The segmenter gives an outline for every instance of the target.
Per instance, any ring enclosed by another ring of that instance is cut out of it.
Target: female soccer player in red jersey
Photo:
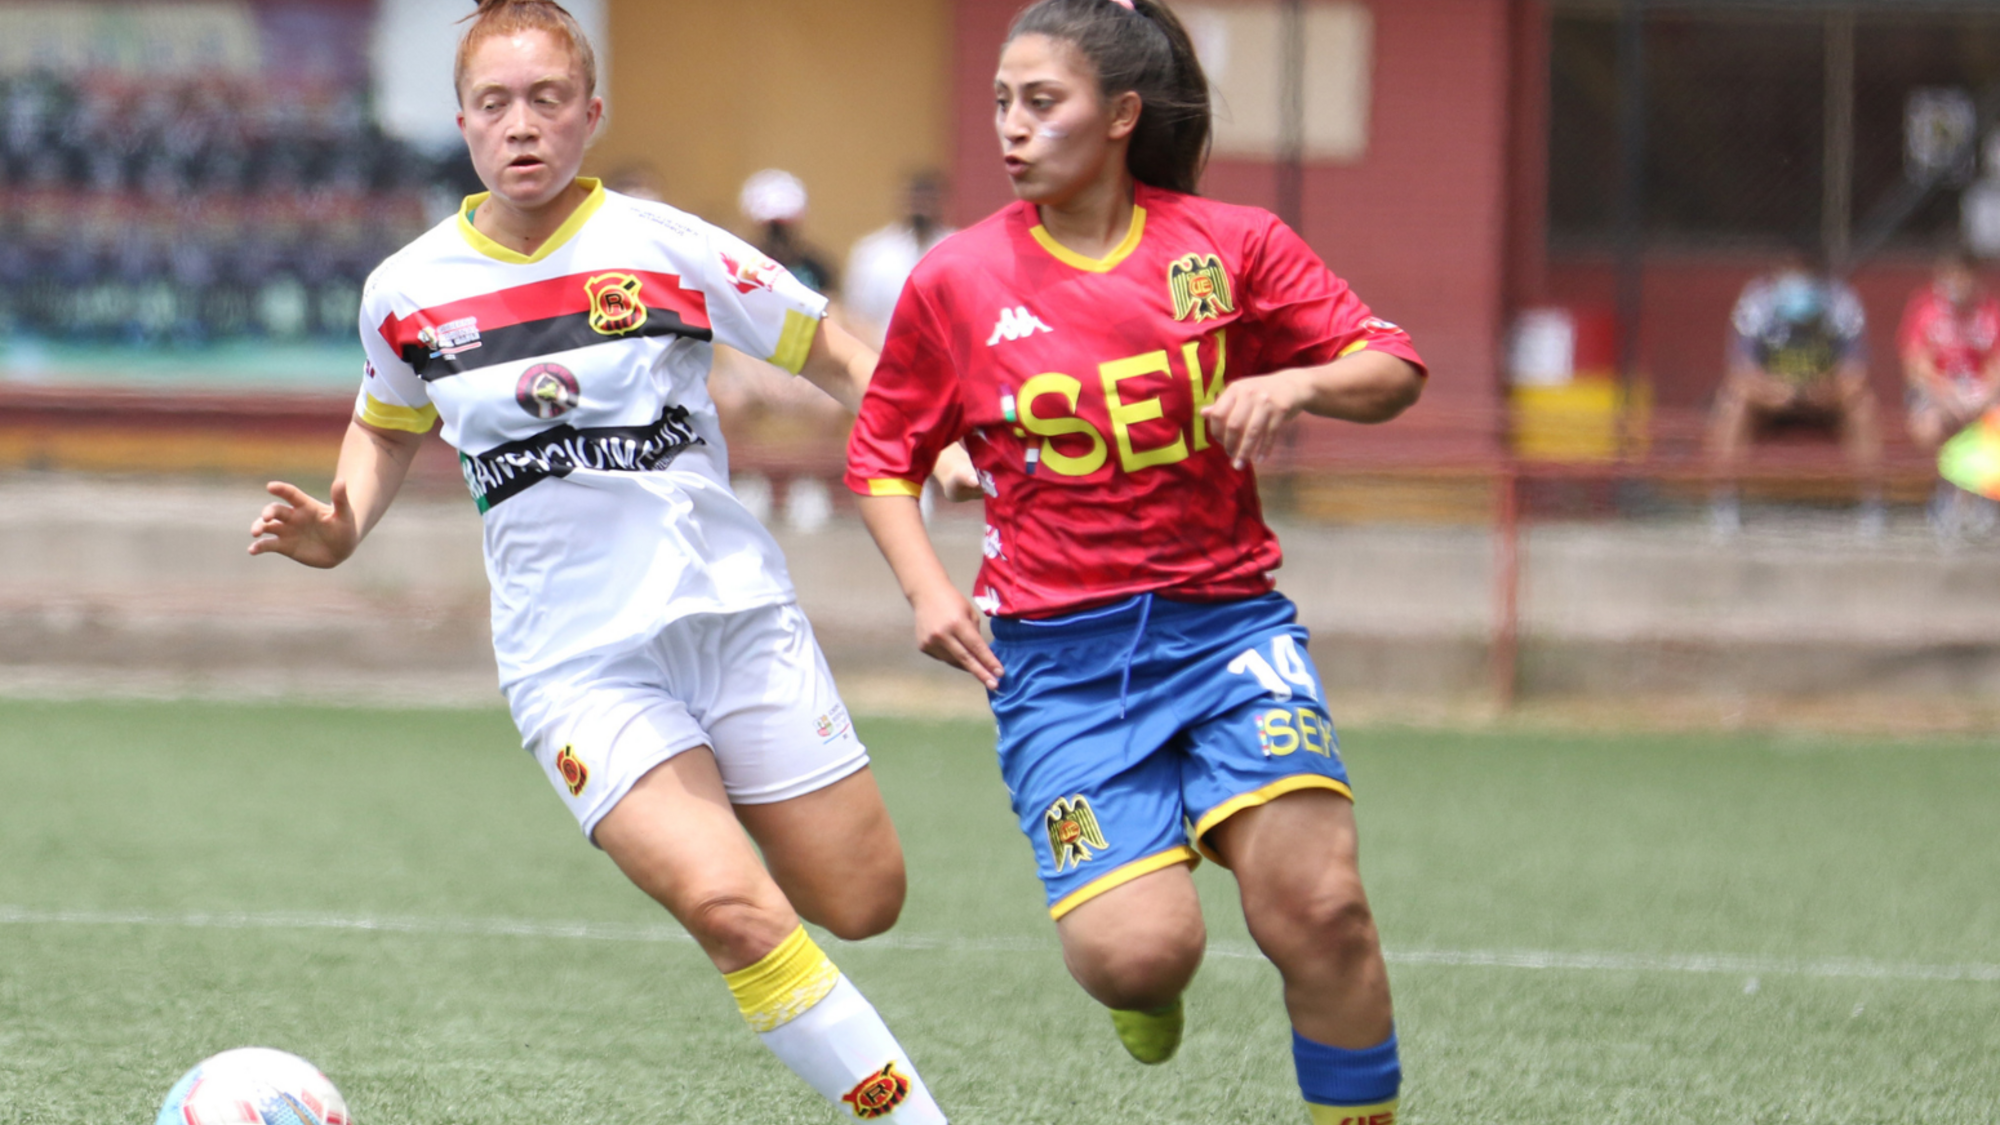
[[[252,528],[251,553],[277,552],[312,566],[335,566],[350,556],[393,499],[424,434],[441,420],[482,514],[500,683],[528,748],[587,836],[686,927],[724,976],[745,1019],[772,1051],[847,1118],[940,1125],[945,1119],[878,1013],[806,934],[801,915],[849,939],[880,933],[895,921],[905,890],[899,841],[773,540],[730,491],[724,442],[706,386],[714,340],[769,360],[856,404],[875,356],[823,318],[827,302],[743,242],[671,207],[617,194],[577,174],[601,112],[593,53],[578,24],[553,0],[483,0],[457,54],[458,121],[488,191],[379,266],[366,285],[360,329],[369,362],[328,505],[284,483]]]
[[[935,248],[905,287],[850,444],[848,482],[913,608],[922,650],[981,679],[999,723],[1001,769],[1037,858],[1071,974],[1111,1012],[1122,1041],[1144,1063],[1165,1060],[1180,1040],[1181,1001],[1206,941],[1190,867],[1203,855],[1234,871],[1251,933],[1282,974],[1301,1088],[1315,1122],[1393,1123],[1401,1082],[1386,971],[1358,872],[1351,795],[1321,688],[1291,603],[1272,589],[1281,552],[1261,513],[1251,465],[1299,411],[1359,422],[1387,421],[1417,400],[1425,373],[1407,335],[1370,310],[1271,214],[1194,196],[1211,126],[1206,82],[1182,26],[1155,0],[1039,0],[1015,19],[994,81],[1001,152],[1019,202]],[[989,650],[973,605],[951,585],[925,534],[916,495],[939,452],[963,438],[979,472],[989,525],[973,602],[993,620]]]

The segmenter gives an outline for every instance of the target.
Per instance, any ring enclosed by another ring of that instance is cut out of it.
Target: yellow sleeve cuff
[[[770,362],[795,375],[800,373],[806,361],[820,323],[820,319],[788,309],[776,352],[769,358]]]
[[[439,415],[434,405],[415,408],[384,403],[370,395],[364,394],[363,407],[360,413],[360,420],[369,425],[382,429],[402,431],[420,434],[427,434],[436,422]]]
[[[920,497],[923,490],[922,484],[900,479],[872,479],[868,481],[869,496],[897,496]]]
[[[1341,350],[1338,354],[1337,358],[1343,358],[1367,349],[1368,347],[1368,341],[1364,339],[1355,341]]]

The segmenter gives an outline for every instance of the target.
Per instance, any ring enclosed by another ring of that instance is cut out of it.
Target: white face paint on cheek
[[[1066,139],[1069,134],[1068,130],[1046,125],[1037,130],[1037,136],[1046,140],[1059,141]]]

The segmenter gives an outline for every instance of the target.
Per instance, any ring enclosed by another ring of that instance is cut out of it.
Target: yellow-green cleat
[[[1173,1056],[1181,1042],[1184,1026],[1184,1012],[1182,1002],[1177,998],[1171,1005],[1148,1011],[1111,1009],[1110,1014],[1120,1041],[1134,1058],[1144,1064],[1153,1065],[1165,1062]]]

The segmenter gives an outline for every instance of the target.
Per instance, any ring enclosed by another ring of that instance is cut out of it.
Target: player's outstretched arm
[[[863,519],[896,576],[914,612],[919,650],[939,661],[965,670],[990,689],[997,688],[1004,669],[983,638],[979,613],[953,585],[929,539],[916,498],[907,496],[857,496]]]
[[[800,374],[838,401],[852,413],[858,412],[879,355],[865,343],[830,320],[822,321]],[[981,494],[977,476],[969,457],[960,445],[954,444],[943,451],[933,472],[946,498],[954,502],[975,499]]]
[[[858,411],[877,359],[877,353],[860,340],[831,320],[821,320],[799,374],[836,400],[851,413]]]
[[[1423,388],[1424,376],[1416,366],[1384,352],[1363,350],[1321,366],[1294,369],[1239,380],[1228,385],[1220,397],[1201,412],[1212,436],[1216,438],[1237,467],[1262,458],[1273,448],[1281,426],[1301,412],[1361,423],[1376,423],[1390,420],[1415,403]]]
[[[279,500],[266,506],[251,528],[250,554],[278,553],[315,568],[331,568],[346,560],[383,515],[401,486],[424,436],[420,434],[379,429],[356,420],[351,421],[344,439],[329,503],[322,503],[287,482],[270,482],[266,489]]]

